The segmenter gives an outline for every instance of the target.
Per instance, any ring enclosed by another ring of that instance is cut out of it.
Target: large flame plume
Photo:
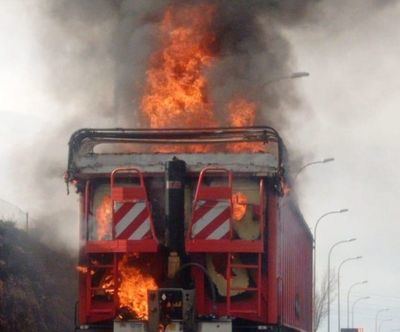
[[[154,290],[158,288],[156,283],[153,277],[144,273],[140,268],[129,264],[129,255],[125,255],[120,262],[118,266],[121,279],[118,290],[119,303],[121,308],[127,308],[134,313],[137,319],[148,319],[148,311],[147,290]]]
[[[216,125],[215,118],[207,91],[207,80],[204,74],[204,70],[212,65],[215,57],[212,47],[215,37],[211,30],[211,26],[214,14],[214,7],[210,5],[201,5],[194,7],[167,8],[159,28],[163,48],[152,57],[150,68],[147,72],[147,89],[142,101],[142,108],[148,119],[150,128],[183,127],[208,127]]]
[[[146,74],[147,80],[141,108],[150,128],[166,128],[177,127],[184,128],[230,126],[237,127],[254,125],[258,105],[244,96],[232,96],[231,100],[218,115],[209,91],[210,85],[208,81],[207,72],[217,65],[220,57],[218,53],[218,41],[213,29],[216,17],[216,5],[204,4],[185,6],[174,6],[167,9],[159,26],[161,49],[153,54]],[[262,145],[244,143],[226,147],[227,151],[236,152],[249,151],[253,152],[262,151]],[[201,152],[194,145],[190,152]]]

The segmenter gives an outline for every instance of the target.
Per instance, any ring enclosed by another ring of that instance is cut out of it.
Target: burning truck
[[[285,176],[286,152],[282,140],[276,131],[269,127],[239,127],[233,128],[181,129],[80,129],[70,139],[67,181],[75,186],[80,196],[80,216],[79,297],[77,304],[77,330],[112,331],[247,331],[265,330],[312,331],[312,236],[287,188]]]
[[[150,49],[142,75],[134,75],[125,62],[116,61],[117,77],[124,77],[115,89],[117,97],[129,90],[129,101],[115,102],[115,118],[123,117],[123,126],[133,123],[142,129],[80,129],[70,139],[67,181],[75,186],[80,196],[80,211],[79,298],[77,304],[76,329],[100,331],[222,331],[282,330],[310,332],[312,323],[312,236],[288,190],[286,151],[279,135],[272,127],[254,127],[269,116],[268,124],[282,115],[266,112],[273,110],[281,111],[291,96],[287,88],[282,95],[269,85],[268,91],[264,91],[265,83],[289,70],[286,43],[271,22],[279,2],[271,1],[214,1],[157,1],[157,10],[151,10],[149,15],[139,15],[141,21],[152,34],[145,47],[128,43],[137,39],[124,34],[127,23],[132,21],[143,6],[138,6],[124,17],[124,5],[114,17],[124,19],[120,33],[127,39],[121,44],[132,50]],[[259,13],[271,15],[266,25],[261,26]],[[122,61],[133,62],[134,53],[123,57]]]

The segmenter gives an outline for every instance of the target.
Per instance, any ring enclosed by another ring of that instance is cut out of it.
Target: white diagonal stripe
[[[196,202],[196,208],[198,208],[204,205],[206,202],[205,200],[200,200]]]
[[[142,239],[145,234],[150,230],[150,221],[148,217],[135,231],[129,238],[131,240],[138,240]]]
[[[124,203],[122,202],[114,202],[114,213],[115,213],[122,207]]]
[[[217,239],[221,239],[224,236],[229,232],[229,227],[230,219],[228,219],[225,221],[215,230],[208,236],[207,235],[207,239],[213,240]]]
[[[139,202],[134,205],[116,225],[115,228],[116,237],[117,237],[133,222],[136,218],[146,207],[144,202]]]
[[[229,207],[229,203],[227,202],[219,202],[209,211],[199,219],[193,224],[192,232],[193,236],[197,235],[200,232],[217,217],[228,207]]]

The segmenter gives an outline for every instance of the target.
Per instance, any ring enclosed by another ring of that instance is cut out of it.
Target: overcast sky
[[[318,235],[318,273],[321,277],[326,270],[328,249],[336,241],[356,237],[358,241],[338,247],[333,254],[333,265],[337,266],[345,258],[362,255],[363,260],[347,263],[342,269],[342,321],[346,320],[345,301],[348,287],[355,282],[367,279],[369,284],[355,288],[352,299],[363,296],[371,296],[370,300],[359,303],[355,317],[356,325],[364,327],[366,331],[373,331],[375,313],[381,308],[387,307],[392,309],[380,317],[394,320],[383,325],[382,332],[400,328],[400,243],[399,239],[400,193],[400,179],[398,175],[400,138],[399,128],[400,84],[400,6],[395,0],[383,8],[374,8],[369,1],[352,1],[336,0],[327,5],[325,0],[321,2],[322,19],[285,31],[294,49],[295,68],[311,72],[311,77],[295,81],[304,102],[302,107],[311,110],[305,119],[302,111],[292,121],[292,126],[285,133],[292,146],[311,158],[335,157],[334,162],[305,169],[299,176],[297,192],[300,198],[301,208],[311,228],[319,216],[328,211],[344,208],[351,210],[346,214],[329,216],[321,222]],[[2,47],[0,56],[0,199],[15,203],[25,210],[33,211],[33,216],[44,204],[28,198],[24,176],[15,177],[15,169],[20,166],[15,160],[16,150],[21,147],[27,157],[19,163],[29,164],[36,156],[29,153],[29,146],[39,141],[48,128],[59,125],[63,119],[61,106],[47,93],[38,43],[33,32],[31,17],[34,1],[3,1],[0,6],[0,40]],[[59,174],[54,191],[60,194],[64,190],[61,171]],[[332,303],[332,330],[336,328],[337,303]],[[0,208],[3,214],[19,214],[2,202]],[[65,202],[68,209],[74,206],[76,197]],[[72,239],[77,237],[75,227],[66,238]],[[54,147],[66,155],[66,145]],[[326,321],[321,330],[326,330]]]
[[[48,116],[52,105],[44,89],[39,60],[36,53],[37,49],[32,33],[27,7],[23,2],[13,1],[2,1],[0,15],[0,37],[2,48],[0,55],[0,150],[0,167],[1,198],[12,202],[16,202],[25,209],[28,204],[19,201],[18,191],[25,189],[20,181],[16,185],[16,179],[9,177],[12,173],[11,167],[15,166],[12,157],[16,147],[35,139],[42,129],[51,122],[52,118]]]
[[[328,250],[336,241],[356,237],[358,241],[342,245],[333,251],[333,265],[337,266],[345,258],[362,255],[364,259],[346,263],[342,269],[342,308],[344,309],[348,287],[355,282],[367,279],[369,284],[355,287],[353,300],[359,296],[371,296],[372,299],[358,303],[355,318],[357,325],[365,327],[367,331],[373,331],[375,313],[379,308],[390,307],[390,312],[382,314],[382,318],[393,318],[392,322],[383,323],[382,331],[400,328],[400,263],[399,218],[400,178],[398,174],[400,143],[400,98],[398,90],[400,86],[400,38],[399,29],[400,5],[395,2],[379,10],[372,10],[367,1],[334,1],[335,5],[324,10],[324,20],[317,25],[306,25],[289,32],[299,68],[311,72],[311,77],[297,82],[301,93],[313,114],[307,119],[296,119],[295,137],[297,148],[313,153],[316,158],[335,157],[335,162],[327,164],[312,166],[299,175],[299,189],[302,211],[311,227],[324,212],[345,208],[350,209],[348,213],[326,217],[320,224],[317,240],[319,276],[326,271]],[[336,315],[338,305],[334,302],[333,309]],[[342,321],[346,318],[345,309],[342,313]],[[336,316],[332,326],[336,327]]]

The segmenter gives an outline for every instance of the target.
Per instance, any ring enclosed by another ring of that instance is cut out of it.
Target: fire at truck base
[[[312,236],[294,200],[288,192],[286,150],[277,132],[269,127],[246,127],[240,128],[182,129],[83,129],[72,134],[66,180],[74,184],[80,196],[81,218],[80,223],[79,288],[76,328],[97,331],[250,331],[264,330],[311,331],[312,301]]]

